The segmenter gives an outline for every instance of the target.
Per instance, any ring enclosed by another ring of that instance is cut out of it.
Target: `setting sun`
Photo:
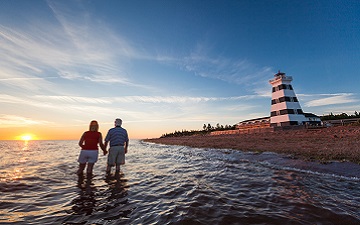
[[[21,136],[21,139],[25,141],[27,141],[32,140],[32,136],[30,135],[25,135]]]
[[[35,140],[36,139],[34,135],[32,134],[23,134],[19,136],[15,139],[26,141]]]

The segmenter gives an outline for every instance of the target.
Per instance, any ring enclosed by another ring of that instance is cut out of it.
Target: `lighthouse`
[[[298,100],[291,84],[292,78],[291,76],[286,76],[286,74],[279,71],[274,75],[274,79],[270,80],[269,82],[272,86],[271,114],[270,115],[270,124],[272,127],[281,126],[302,125],[307,120],[301,108],[300,104]]]

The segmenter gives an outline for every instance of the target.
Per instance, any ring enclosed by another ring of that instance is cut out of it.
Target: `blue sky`
[[[112,125],[116,117],[122,118],[131,138],[157,137],[164,133],[185,129],[201,129],[204,123],[231,125],[246,119],[269,116],[271,95],[271,86],[268,82],[279,69],[294,78],[292,84],[304,111],[320,115],[336,113],[360,111],[359,75],[360,67],[360,1],[140,1],[29,1],[0,1],[0,131],[1,137],[10,131],[25,130],[44,138],[44,130],[60,138],[77,138],[88,126],[90,120],[97,119],[104,134]],[[68,136],[59,134],[68,131]]]

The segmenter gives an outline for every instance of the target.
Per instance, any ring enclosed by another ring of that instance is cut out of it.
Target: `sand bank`
[[[237,150],[259,152],[273,152],[290,155],[292,157],[311,161],[318,160],[325,163],[331,161],[348,161],[360,164],[360,126],[340,126],[318,129],[297,130],[285,131],[280,131],[264,133],[211,136],[213,135],[195,136],[173,137],[153,139],[147,139],[143,141],[162,144],[173,145],[178,145],[202,148],[237,149]]]

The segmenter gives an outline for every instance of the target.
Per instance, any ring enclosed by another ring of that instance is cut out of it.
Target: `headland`
[[[308,161],[318,161],[322,163],[328,163],[332,161],[345,161],[360,164],[360,125],[355,126],[341,126],[313,129],[291,130],[286,130],[262,133],[222,135],[199,135],[175,137],[170,137],[151,139],[146,139],[143,141],[161,144],[187,146],[198,148],[232,149],[236,150],[258,152],[273,152],[287,155],[291,157],[302,159]]]

